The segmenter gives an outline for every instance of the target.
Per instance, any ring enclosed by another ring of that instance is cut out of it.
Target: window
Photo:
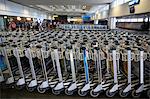
[[[121,22],[143,22],[143,18],[126,18],[122,19],[119,19],[116,21]]]
[[[133,18],[132,17],[131,22],[137,22],[137,18]]]
[[[125,19],[120,19],[121,22],[125,22]]]
[[[126,22],[131,22],[131,19],[126,19]]]
[[[138,21],[139,22],[143,22],[143,18],[138,18],[137,22]]]
[[[145,18],[145,22],[148,22],[148,18]]]
[[[118,19],[117,22],[121,22],[121,19]]]

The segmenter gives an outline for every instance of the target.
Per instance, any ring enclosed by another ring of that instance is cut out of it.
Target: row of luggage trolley
[[[67,95],[72,95],[77,94],[80,96],[85,96],[90,95],[93,97],[99,97],[104,94],[108,97],[113,97],[118,94],[122,97],[138,97],[142,96],[149,97],[150,95],[150,66],[149,68],[150,60],[150,40],[148,36],[136,35],[132,34],[122,31],[84,31],[62,30],[54,30],[50,31],[38,32],[33,31],[21,32],[7,32],[1,33],[1,37],[0,52],[1,60],[0,79],[1,87],[5,86],[6,87],[15,88],[19,90],[26,88],[30,93],[36,90],[40,93],[44,93],[50,89],[51,89],[53,94],[58,95],[64,93]]]
[[[61,29],[70,30],[108,30],[108,29],[107,25],[84,25],[80,24],[82,25],[78,24],[59,24],[59,26],[57,26]]]

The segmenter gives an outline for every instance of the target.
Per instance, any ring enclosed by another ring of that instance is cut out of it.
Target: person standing
[[[13,20],[11,23],[10,21],[9,28],[9,29],[13,31],[16,30],[16,24]]]

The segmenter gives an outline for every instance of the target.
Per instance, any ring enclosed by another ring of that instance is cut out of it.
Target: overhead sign
[[[131,0],[129,3],[130,6],[139,4],[140,2],[140,0]]]
[[[135,8],[136,7],[132,6],[130,8],[130,13],[135,13]]]
[[[83,21],[90,21],[90,16],[88,15],[83,15],[82,17]]]

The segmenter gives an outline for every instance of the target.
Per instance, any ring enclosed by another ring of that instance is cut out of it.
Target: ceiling
[[[107,4],[111,3],[114,0],[8,0],[14,2],[27,6],[41,10],[45,11],[50,14],[67,15],[81,15],[87,13],[93,13],[94,10],[98,8],[100,8]]]
[[[60,15],[69,14],[78,14],[76,15],[83,13],[88,13],[88,12],[91,8],[91,6],[87,6],[75,5],[36,5],[33,7],[37,7],[45,10],[49,12],[49,13],[56,14],[62,14]]]

